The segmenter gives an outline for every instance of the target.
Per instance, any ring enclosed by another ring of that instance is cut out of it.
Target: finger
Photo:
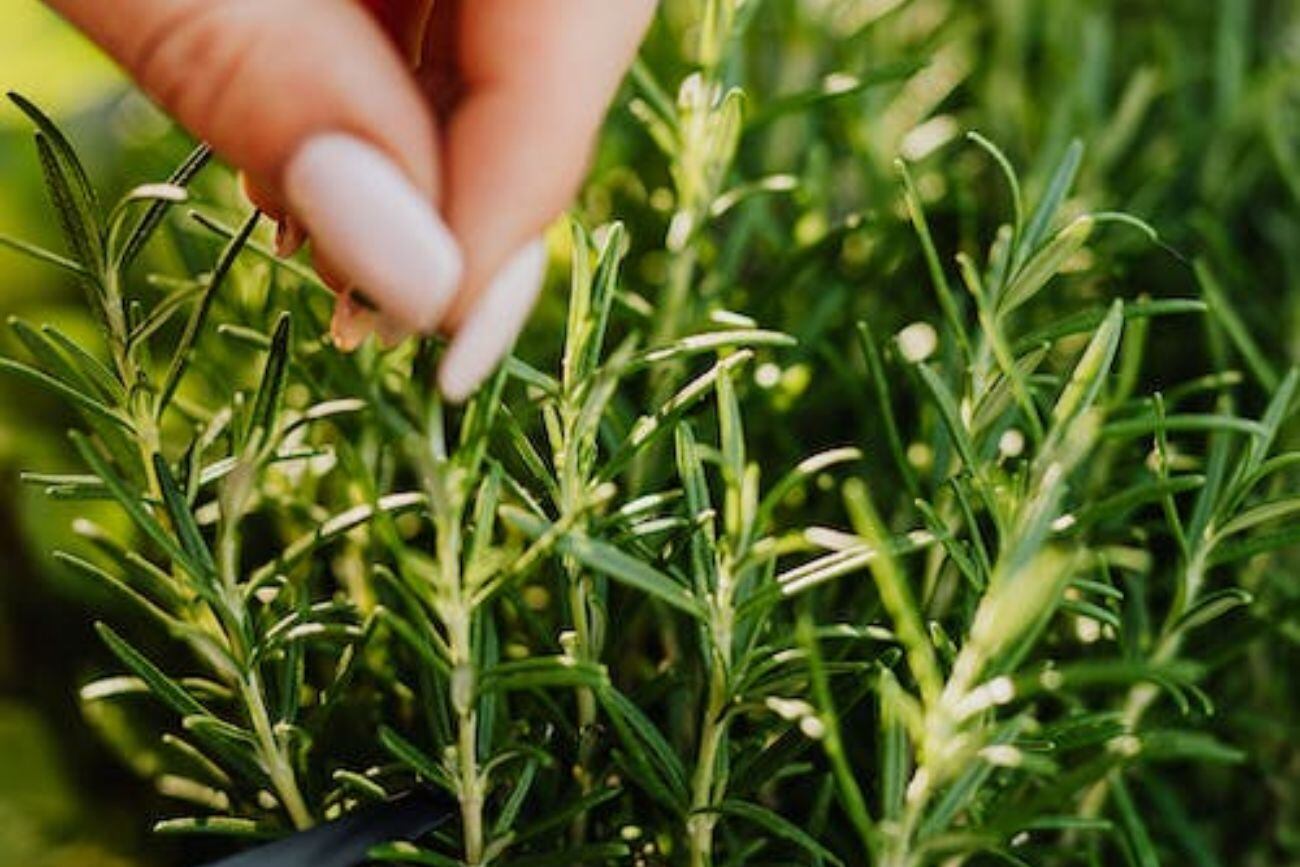
[[[460,280],[461,264],[459,250],[434,208],[438,190],[437,141],[433,118],[403,57],[367,9],[351,0],[50,0],[52,4],[113,54],[160,104],[231,163],[248,173],[252,188],[283,203],[352,284],[361,287],[389,314],[424,331],[436,327]]]
[[[341,292],[336,300],[330,331],[332,341],[335,347],[344,352],[351,352],[358,348],[375,328],[377,318],[375,312],[361,305],[349,292]]]
[[[277,225],[274,250],[277,256],[283,259],[288,258],[296,254],[307,240],[307,231],[294,217],[286,215],[280,218]]]
[[[542,277],[544,258],[532,243],[569,203],[584,176],[591,147],[608,105],[632,58],[655,7],[654,0],[476,0],[466,3],[457,23],[457,64],[465,94],[449,120],[444,141],[445,177],[444,213],[465,254],[464,282],[447,319],[456,336],[439,372],[440,387],[452,400],[466,397],[508,351],[523,324]]]
[[[297,253],[307,240],[306,231],[298,220],[288,213],[285,205],[270,191],[255,184],[248,175],[241,173],[240,180],[243,191],[252,204],[266,216],[276,222],[275,253],[281,258],[287,258]]]
[[[252,204],[266,216],[274,220],[281,220],[285,215],[285,206],[271,189],[262,186],[255,182],[248,174],[240,172],[239,180],[242,191]]]
[[[371,333],[378,332],[383,345],[395,346],[413,334],[409,327],[360,303],[356,295],[348,290],[348,282],[324,255],[317,255],[315,265],[323,280],[338,293],[329,331],[333,345],[341,351],[350,352],[358,348]],[[419,69],[433,0],[360,0],[403,55],[405,63],[412,69]],[[294,255],[307,240],[307,232],[296,219],[284,212],[284,208],[269,192],[258,188],[242,174],[246,194],[256,206],[277,222],[275,249],[277,255],[284,258]]]
[[[376,22],[402,54],[411,69],[418,69],[432,8],[432,0],[360,0],[362,6],[370,12]],[[275,250],[278,256],[286,258],[295,254],[307,240],[306,231],[298,221],[287,213],[287,206],[279,199],[274,191],[259,186],[246,173],[240,173],[240,181],[246,196],[266,216],[277,223]]]
[[[435,0],[361,0],[362,4],[367,8],[398,47],[409,67],[418,68],[422,59],[426,33]]]

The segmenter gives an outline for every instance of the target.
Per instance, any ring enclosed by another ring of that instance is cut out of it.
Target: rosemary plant
[[[1190,265],[1143,221],[1102,208],[1086,173],[1113,163],[1114,137],[1093,158],[1066,141],[1028,178],[983,135],[930,156],[914,133],[955,84],[966,58],[945,47],[931,66],[893,53],[873,67],[879,31],[922,53],[936,40],[935,4],[788,4],[709,0],[669,4],[652,41],[690,42],[684,56],[636,67],[631,104],[648,177],[590,203],[552,238],[552,269],[569,288],[542,311],[543,348],[525,347],[465,406],[446,405],[432,386],[438,339],[338,353],[327,335],[330,295],[303,263],[271,255],[258,221],[191,190],[209,155],[200,147],[170,175],[105,206],[70,141],[28,100],[13,98],[35,127],[37,156],[67,243],[60,253],[0,235],[0,245],[39,260],[83,286],[100,341],[87,345],[50,326],[12,323],[26,357],[0,367],[62,398],[77,415],[72,472],[26,475],[71,510],[75,529],[58,561],[128,603],[97,628],[115,669],[81,689],[89,719],[129,719],[144,760],[132,762],[174,806],[156,830],[248,841],[279,837],[428,788],[456,803],[456,817],[420,839],[375,847],[374,862],[437,865],[875,865],[1219,863],[1172,782],[1203,771],[1239,775],[1246,752],[1216,722],[1216,675],[1232,656],[1206,637],[1257,631],[1283,602],[1260,606],[1296,537],[1295,453],[1287,450],[1300,381],[1262,349],[1207,260]],[[836,32],[838,72],[794,89],[746,69],[766,13],[801,40]],[[1156,256],[1178,293],[1128,292],[1128,261]],[[1159,357],[1169,341],[1204,331],[1210,352],[1173,366]],[[793,143],[808,144],[797,175],[777,172]],[[1005,225],[984,226],[995,194],[1009,201]],[[839,187],[865,188],[870,208]]]

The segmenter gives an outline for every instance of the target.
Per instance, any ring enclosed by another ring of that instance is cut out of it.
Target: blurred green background
[[[961,144],[961,133],[976,128],[1003,146],[1034,183],[1074,136],[1089,146],[1081,190],[1090,207],[1130,210],[1154,223],[1171,246],[1209,261],[1271,363],[1300,361],[1300,2],[1289,0],[764,0],[743,63],[730,74],[749,91],[757,111],[780,95],[812,89],[829,74],[862,74],[897,62],[929,61],[904,82],[821,103],[754,132],[741,147],[740,170],[747,178],[781,171],[800,178],[799,194],[776,209],[778,227],[739,220],[712,265],[722,275],[737,249],[762,278],[725,291],[745,313],[800,336],[803,353],[774,392],[760,439],[778,464],[847,429],[873,435],[860,382],[837,366],[835,354],[856,317],[868,309],[883,329],[907,323],[920,308],[914,241],[899,218],[892,161],[900,152],[924,167],[920,178],[946,249],[971,248],[1005,217],[1006,201],[985,156]],[[19,469],[67,467],[64,410],[25,386],[0,380],[0,541],[7,555],[0,586],[0,865],[176,864],[180,853],[147,837],[148,825],[168,807],[131,772],[131,750],[106,748],[76,702],[76,688],[108,664],[92,639],[91,620],[122,614],[54,568],[47,554],[78,512],[18,485]],[[1281,580],[1268,586],[1277,626],[1235,660],[1216,686],[1230,742],[1250,742],[1251,763],[1228,780],[1197,777],[1199,814],[1230,864],[1300,864],[1300,588]],[[0,0],[0,87],[21,91],[61,120],[106,195],[164,176],[187,149],[187,140],[127,87],[109,63],[34,0]],[[627,221],[636,244],[630,278],[650,297],[663,276],[662,161],[621,103],[615,109],[579,210],[593,222],[617,216]],[[0,109],[0,230],[59,249],[58,228],[44,200],[28,125],[16,110]],[[77,289],[52,272],[0,250],[0,314],[58,323],[73,334],[92,335]],[[1188,270],[1167,254],[1137,251],[1122,257],[1108,280],[1128,294],[1191,294],[1196,285]],[[645,53],[662,81],[673,84],[690,66],[682,46],[694,3],[668,0]],[[1154,366],[1174,379],[1205,368],[1197,340],[1163,342]],[[550,299],[524,351],[547,357],[559,299]],[[229,177],[210,172],[204,195],[233,200]],[[793,252],[819,261],[793,281],[781,266]],[[774,423],[800,397],[798,426]]]
[[[39,492],[23,489],[16,480],[19,468],[64,461],[63,409],[32,392],[5,381],[0,404],[0,524],[7,565],[0,586],[0,865],[105,865],[133,863],[127,854],[142,849],[145,825],[137,815],[148,795],[123,763],[105,749],[84,722],[76,701],[76,688],[97,665],[78,593],[48,559],[52,533],[66,532],[70,515],[52,513]],[[0,8],[0,86],[34,96],[66,122],[83,147],[99,181],[123,185],[137,170],[156,171],[158,137],[168,135],[162,119],[139,122],[150,111],[126,92],[121,78],[107,60],[38,2],[2,0]],[[58,248],[58,227],[49,214],[32,150],[30,128],[16,112],[3,111],[0,115],[0,221],[5,230]],[[5,252],[0,259],[0,309],[5,317],[23,315],[63,321],[89,337],[90,325],[81,311],[79,290],[42,268]]]

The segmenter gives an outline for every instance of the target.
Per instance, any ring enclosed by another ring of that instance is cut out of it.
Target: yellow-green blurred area
[[[148,822],[140,811],[147,795],[121,757],[106,751],[82,716],[75,692],[95,668],[85,587],[71,583],[49,560],[56,539],[66,539],[71,512],[52,507],[39,491],[21,487],[17,479],[19,468],[68,466],[65,409],[35,390],[0,382],[0,505],[5,566],[0,586],[0,865],[87,865],[151,863],[131,856],[143,849]],[[186,144],[144,100],[130,92],[119,72],[101,53],[41,4],[27,0],[0,0],[0,86],[29,96],[65,124],[98,183],[108,194],[145,179],[163,175]],[[0,230],[61,250],[58,224],[48,206],[35,157],[30,122],[14,109],[0,112]],[[94,332],[77,286],[39,263],[0,253],[0,315],[58,324],[79,340],[92,341]],[[16,344],[6,336],[4,352],[13,353]]]
[[[806,452],[802,437],[857,424],[846,387],[815,372],[835,350],[817,353],[869,306],[895,328],[908,322],[919,286],[896,281],[903,256],[916,268],[914,238],[899,219],[892,161],[900,154],[915,162],[921,189],[946,240],[989,236],[1008,204],[986,154],[963,145],[962,132],[977,129],[1004,147],[1034,185],[1074,136],[1089,147],[1080,186],[1091,208],[1128,210],[1151,221],[1171,245],[1212,265],[1246,325],[1276,366],[1300,361],[1300,3],[1295,0],[762,0],[742,67],[731,71],[757,113],[830,82],[818,99],[747,136],[737,162],[745,180],[783,172],[799,179],[800,191],[771,218],[788,221],[790,245],[815,252],[853,215],[823,282],[782,296],[736,297],[765,325],[795,332],[810,350],[803,366],[788,369],[794,392],[815,391],[786,426],[765,419],[755,436],[779,467]],[[149,827],[170,808],[136,772],[148,757],[106,718],[87,719],[77,700],[78,686],[113,667],[94,640],[92,621],[122,614],[118,607],[56,567],[50,556],[85,505],[53,503],[18,480],[20,469],[75,469],[64,432],[74,417],[54,399],[16,380],[0,379],[0,790],[0,867],[195,863],[203,853],[150,838]],[[0,89],[20,91],[56,118],[76,145],[106,202],[136,184],[164,179],[192,144],[125,84],[111,63],[35,0],[0,0]],[[1218,684],[1220,703],[1240,707],[1241,732],[1255,732],[1259,762],[1218,792],[1219,806],[1266,824],[1278,841],[1261,851],[1300,851],[1300,694],[1294,675],[1300,663],[1297,589],[1268,653],[1250,651],[1254,680]],[[622,101],[615,108],[580,209],[590,220],[625,219],[635,246],[628,277],[649,298],[663,280],[663,162]],[[61,250],[58,225],[45,197],[28,120],[6,102],[0,108],[0,233]],[[50,323],[92,346],[95,333],[77,286],[60,273],[0,248],[0,315]],[[691,29],[692,0],[669,0],[646,48],[646,63],[674,87],[691,66],[681,44]],[[1130,293],[1186,295],[1196,290],[1188,269],[1158,251],[1134,256],[1107,278]],[[834,99],[837,78],[913,62],[919,69],[901,81]],[[1156,369],[1182,372],[1182,358],[1203,354],[1204,335],[1160,343]],[[205,202],[237,200],[228,173],[207,172],[198,194]],[[546,355],[548,329],[560,320],[553,300],[534,323],[531,340]],[[152,251],[160,269],[177,268],[165,249]],[[22,354],[15,340],[5,335],[0,351]],[[780,261],[779,251],[760,250],[759,261]],[[96,505],[96,519],[121,520]],[[1254,835],[1243,819],[1232,832]]]

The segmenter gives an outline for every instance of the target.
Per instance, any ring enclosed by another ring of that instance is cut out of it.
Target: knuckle
[[[174,10],[149,27],[127,65],[152,97],[183,124],[197,131],[218,119],[227,100],[238,91],[233,86],[244,66],[261,48],[266,38],[266,4],[251,0],[227,0],[223,2],[201,2],[179,3]]]

